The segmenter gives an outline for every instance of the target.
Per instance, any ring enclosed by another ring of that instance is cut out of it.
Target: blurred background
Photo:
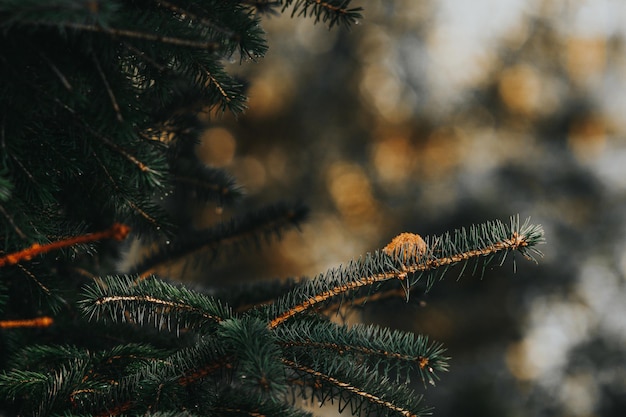
[[[435,387],[416,386],[439,416],[626,416],[626,28],[626,2],[619,0],[473,0],[397,0],[353,3],[364,8],[364,19],[349,31],[317,25],[308,20],[279,16],[263,19],[271,47],[267,56],[255,64],[234,62],[230,71],[250,80],[249,110],[236,121],[227,116],[210,120],[196,152],[209,165],[227,168],[247,190],[246,208],[283,199],[305,201],[313,213],[300,232],[288,232],[281,242],[268,246],[238,265],[221,265],[201,278],[214,283],[234,276],[270,279],[317,274],[382,246],[402,231],[431,235],[482,222],[518,214],[544,226],[547,242],[538,265],[517,256],[515,274],[512,261],[487,271],[484,278],[465,276],[457,282],[453,273],[427,294],[407,304],[395,299],[368,306],[349,319],[425,333],[447,345],[452,367]],[[197,208],[197,225],[213,223],[223,213]]]

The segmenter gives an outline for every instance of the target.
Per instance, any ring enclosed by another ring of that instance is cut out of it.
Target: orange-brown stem
[[[228,369],[232,368],[232,363],[231,365],[232,357],[225,357],[218,361],[207,365],[199,369],[194,372],[182,377],[178,379],[178,383],[182,386],[186,386],[199,380],[221,369]]]
[[[19,320],[4,320],[0,321],[0,329],[28,328],[42,328],[51,326],[54,322],[53,318],[47,316],[37,317],[38,318]]]
[[[294,316],[332,298],[351,291],[391,279],[405,280],[409,274],[435,269],[481,256],[486,256],[504,250],[514,250],[528,246],[528,242],[522,236],[517,233],[513,233],[512,237],[482,248],[465,252],[442,258],[436,258],[422,262],[418,259],[419,262],[412,265],[403,265],[402,271],[395,271],[380,273],[369,276],[362,277],[358,280],[348,282],[317,294],[292,307],[275,318],[268,323],[268,328],[272,329]],[[417,250],[416,256],[420,257],[424,250]]]
[[[113,239],[121,241],[126,238],[131,229],[127,226],[116,222],[111,228],[107,230],[69,238],[46,244],[33,243],[30,247],[17,252],[11,253],[0,257],[0,267],[17,264],[21,262],[30,260],[36,256],[55,250],[57,250],[79,244],[88,243],[105,239]]]

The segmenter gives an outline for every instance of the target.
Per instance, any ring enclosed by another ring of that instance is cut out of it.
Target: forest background
[[[207,164],[227,168],[247,190],[246,204],[259,205],[287,196],[300,198],[311,207],[312,216],[299,233],[290,233],[242,265],[217,267],[215,273],[180,274],[201,282],[226,273],[243,280],[262,269],[267,279],[314,274],[385,245],[395,234],[406,231],[429,235],[496,218],[505,220],[515,212],[545,226],[547,242],[539,267],[525,266],[512,276],[512,267],[487,271],[483,278],[448,279],[416,303],[403,306],[391,301],[374,304],[346,320],[362,320],[427,334],[447,346],[452,368],[427,394],[438,416],[515,416],[519,415],[622,416],[626,414],[626,184],[626,6],[621,1],[406,0],[364,3],[364,20],[350,31],[332,30],[285,16],[263,20],[271,49],[260,63],[233,64],[229,70],[249,80],[249,111],[237,119],[207,117],[208,126],[197,149]],[[211,224],[224,213],[192,207],[198,225]],[[175,277],[180,270],[175,266],[164,272]]]

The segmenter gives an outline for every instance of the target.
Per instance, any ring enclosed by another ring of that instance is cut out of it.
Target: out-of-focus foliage
[[[288,235],[271,256],[257,262],[271,262],[267,278],[315,273],[360,253],[383,246],[393,235],[405,231],[427,234],[518,212],[544,225],[550,243],[540,267],[521,270],[512,280],[491,279],[498,271],[487,271],[484,279],[444,284],[410,306],[391,300],[364,310],[369,319],[405,330],[426,332],[450,347],[452,372],[444,377],[445,383],[428,393],[439,415],[625,415],[626,377],[624,345],[626,341],[626,211],[626,118],[625,5],[614,2],[428,0],[371,2],[366,8],[363,21],[348,33],[285,19],[268,20],[270,51],[260,67],[245,67],[250,80],[250,110],[234,124],[227,118],[215,122],[204,134],[197,150],[211,165],[227,167],[246,186],[250,199],[262,202],[283,194],[299,194],[312,208],[313,216],[300,236]],[[198,223],[210,222],[215,213],[199,212]],[[415,321],[398,320],[410,308]]]

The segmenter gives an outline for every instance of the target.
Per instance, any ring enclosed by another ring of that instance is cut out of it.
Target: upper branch
[[[509,225],[497,221],[476,225],[437,237],[415,240],[400,240],[396,246],[393,242],[382,251],[378,251],[352,262],[348,266],[332,269],[313,280],[306,281],[299,287],[279,300],[270,307],[271,318],[268,324],[268,328],[275,328],[290,318],[311,308],[336,297],[344,297],[362,288],[370,288],[376,284],[393,279],[403,281],[408,294],[409,288],[426,275],[429,288],[434,281],[434,277],[443,275],[448,266],[473,260],[484,269],[495,257],[500,256],[500,263],[504,262],[507,252],[518,251],[526,258],[535,260],[533,255],[542,255],[534,246],[544,241],[542,227],[538,225],[531,225],[528,220],[520,226],[519,217],[513,216]]]

